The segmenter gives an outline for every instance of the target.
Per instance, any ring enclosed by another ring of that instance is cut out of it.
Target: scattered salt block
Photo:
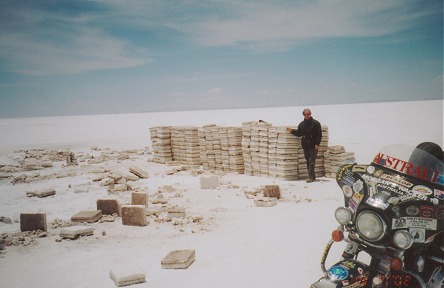
[[[144,271],[139,267],[134,267],[132,264],[131,267],[120,265],[121,266],[114,267],[110,269],[109,273],[111,278],[115,283],[117,287],[126,286],[134,284],[143,283],[145,282],[146,275]]]
[[[167,208],[162,206],[158,206],[160,207],[148,207],[146,210],[146,215],[148,216],[155,215],[159,215],[164,212],[166,212]]]
[[[21,213],[20,216],[20,228],[22,232],[25,231],[36,231],[38,230],[47,231],[47,228],[46,213],[42,212],[37,212],[39,213]]]
[[[164,197],[162,193],[157,193],[157,195],[151,199],[151,203],[156,204],[165,204],[169,201],[165,198]]]
[[[111,178],[108,177],[103,179],[99,182],[100,187],[101,186],[107,186],[113,184],[114,184],[114,180]]]
[[[141,189],[142,187],[142,185],[138,182],[132,181],[128,181],[126,184],[129,190],[134,190]]]
[[[277,200],[276,198],[266,197],[262,197],[260,198],[255,200],[254,202],[256,206],[261,207],[271,207],[277,205]]]
[[[163,186],[159,189],[163,192],[166,192],[171,193],[176,191],[176,189],[171,185],[165,185]]]
[[[244,190],[244,192],[245,196],[249,199],[254,199],[256,195],[260,193],[260,189],[248,189]]]
[[[146,208],[148,205],[148,194],[143,192],[132,192],[131,195],[131,204],[134,205],[144,205]]]
[[[101,218],[102,214],[102,211],[100,210],[94,210],[92,211],[82,211],[78,213],[71,217],[71,221],[76,222],[85,222],[92,223],[97,221]]]
[[[62,238],[75,239],[76,239],[81,236],[89,236],[94,234],[93,230],[95,230],[91,227],[77,225],[79,226],[73,226],[67,227],[62,229],[59,234]]]
[[[148,172],[145,170],[139,167],[135,166],[130,166],[129,169],[130,172],[134,174],[140,178],[145,179],[149,177]]]
[[[174,218],[178,218],[185,217],[186,213],[186,209],[183,207],[175,206],[167,209],[167,214],[168,212],[167,218],[171,219]]]
[[[265,185],[264,190],[264,197],[268,197],[280,199],[281,197],[281,193],[279,185]]]
[[[209,177],[202,176],[204,177],[200,177],[200,185],[201,189],[211,189],[219,187],[220,183],[219,182],[219,177],[217,176],[207,176]]]
[[[176,250],[169,252],[161,261],[161,268],[164,269],[185,269],[187,268],[194,262],[195,258],[195,250]]]
[[[45,190],[31,191],[26,192],[26,196],[28,197],[32,197],[35,196],[41,198],[51,196],[56,194],[56,193],[55,189],[43,189]]]
[[[97,210],[101,210],[102,212],[102,214],[106,215],[119,214],[119,204],[117,200],[118,199],[99,199],[96,201],[97,205]]]
[[[126,188],[128,188],[126,184],[118,184],[114,186],[113,190],[116,191],[121,191],[121,192],[129,190]]]
[[[122,225],[137,226],[146,226],[148,223],[146,216],[146,206],[142,205],[122,205],[121,208]]]

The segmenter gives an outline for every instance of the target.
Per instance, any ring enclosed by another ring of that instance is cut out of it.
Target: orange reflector
[[[390,265],[391,269],[398,271],[402,269],[403,265],[403,263],[401,259],[397,258],[392,258],[390,261]]]
[[[339,242],[343,240],[344,238],[343,232],[339,230],[334,230],[332,233],[332,238],[335,242]]]

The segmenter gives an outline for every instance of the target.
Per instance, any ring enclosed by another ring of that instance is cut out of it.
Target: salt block
[[[135,267],[132,265],[125,266],[121,265],[120,266],[114,267],[110,269],[109,273],[111,278],[115,283],[117,287],[126,286],[134,284],[143,283],[145,282],[146,275],[144,271],[139,267]]]
[[[185,269],[187,268],[194,262],[195,258],[195,250],[176,250],[169,252],[161,261],[161,268],[164,269]]]
[[[146,209],[146,214],[147,216],[156,215],[160,215],[162,213],[167,211],[167,208],[162,206],[156,207],[151,206]]]
[[[279,185],[265,185],[264,190],[264,197],[268,197],[280,199],[281,197],[281,193]]]
[[[176,189],[171,185],[165,185],[163,186],[159,189],[163,192],[166,192],[171,193],[176,191]]]
[[[40,212],[36,213],[21,213],[20,216],[20,228],[22,232],[25,231],[36,231],[38,230],[47,231],[47,228],[46,213]]]
[[[137,166],[133,166],[135,165],[129,167],[129,172],[133,173],[134,174],[140,178],[145,179],[149,177],[149,175],[147,171]]]
[[[92,227],[84,226],[76,225],[78,226],[72,226],[64,228],[60,231],[59,235],[64,238],[72,239],[76,239],[81,236],[89,236],[94,234],[94,230]]]
[[[102,214],[106,215],[119,214],[119,204],[117,199],[99,199],[96,201],[97,205],[97,210],[101,210],[102,212]]]
[[[103,179],[99,182],[100,187],[101,186],[107,186],[113,184],[114,184],[114,180],[111,178],[108,177]]]
[[[277,205],[277,200],[276,198],[266,197],[262,197],[260,198],[255,200],[254,202],[256,206],[261,207],[271,207]]]
[[[186,213],[186,209],[183,207],[174,206],[167,209],[167,218],[171,219],[174,218],[178,218],[185,217]]]
[[[26,196],[31,197],[35,196],[40,198],[47,197],[53,195],[57,194],[56,193],[55,189],[43,189],[45,190],[32,191],[26,192]]]
[[[97,221],[101,218],[102,214],[102,211],[100,210],[94,210],[92,211],[82,211],[78,213],[71,217],[71,221],[76,222],[85,222],[92,223]]]
[[[148,223],[146,216],[146,207],[143,205],[122,205],[121,208],[122,225],[137,226],[146,226]]]
[[[169,201],[165,198],[164,197],[162,193],[157,193],[157,194],[151,201],[151,203],[156,204],[165,204]]]
[[[217,176],[210,176],[206,177],[202,176],[204,177],[200,177],[200,185],[201,189],[211,189],[219,187],[220,183],[219,182],[219,177]]]
[[[131,204],[134,205],[144,205],[146,208],[148,205],[148,194],[143,192],[132,192],[131,197]]]
[[[6,248],[6,240],[4,239],[0,239],[0,250],[5,250]]]

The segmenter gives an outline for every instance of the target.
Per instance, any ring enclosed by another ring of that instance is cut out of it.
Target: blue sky
[[[67,0],[0,0],[0,118],[189,110],[289,106],[394,101],[443,99],[443,1],[387,0],[352,0],[228,1],[102,0],[81,1]]]

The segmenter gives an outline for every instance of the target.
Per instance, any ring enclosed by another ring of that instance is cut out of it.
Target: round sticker
[[[353,195],[353,191],[351,187],[347,185],[344,185],[342,188],[344,195],[349,198],[350,197]]]
[[[334,266],[330,268],[327,273],[328,277],[332,280],[343,280],[347,279],[348,275],[349,275],[348,270],[341,266]]]
[[[412,190],[413,190],[413,192],[424,195],[431,195],[433,193],[431,189],[426,186],[420,185],[416,185],[418,186],[414,186]]]
[[[367,171],[369,174],[373,174],[375,171],[375,167],[373,166],[369,166],[367,167]]]
[[[419,214],[419,208],[416,206],[415,206],[411,205],[413,206],[408,206],[406,209],[406,214],[410,216],[415,216]]]

